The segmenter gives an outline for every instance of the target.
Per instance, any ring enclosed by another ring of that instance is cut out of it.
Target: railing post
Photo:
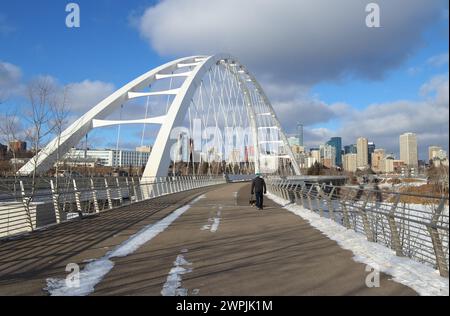
[[[445,205],[445,200],[446,199],[442,198],[438,207],[434,213],[430,223],[427,227],[429,233],[431,237],[436,259],[436,264],[438,268],[439,272],[442,277],[449,277],[448,265],[443,248],[442,242],[439,233],[437,226],[438,224],[439,218],[441,215]]]
[[[371,196],[371,194],[372,193],[368,192],[367,197],[362,206],[361,209],[358,208],[360,216],[361,216],[367,240],[371,242],[375,241],[374,240],[372,231],[368,220],[366,208]]]
[[[169,177],[165,177],[164,180],[165,193],[166,195],[169,194],[168,178]]]
[[[77,211],[81,214],[82,212],[80,196],[80,191],[79,193],[77,186],[76,181],[77,180],[73,179],[73,186],[74,190],[75,198],[77,209]]]
[[[92,178],[91,177],[90,182],[91,188],[93,200],[95,212],[96,213],[98,214],[100,212],[98,203],[97,192],[95,188],[94,182]]]
[[[177,193],[181,191],[181,185],[180,180],[181,182],[181,177],[173,177],[172,179],[173,185],[173,189],[174,191],[172,192]]]
[[[289,198],[287,194],[287,181],[283,181],[282,190],[282,196],[284,200],[289,200]]]
[[[129,204],[133,203],[132,202],[131,194],[130,185],[128,177],[124,180],[126,181],[126,185],[128,194]]]
[[[306,185],[304,182],[301,186],[300,193],[301,204],[304,209],[305,207],[304,197],[306,186]]]
[[[397,193],[395,201],[390,210],[387,217],[388,217],[388,221],[390,229],[391,239],[391,248],[395,251],[397,256],[404,256],[400,239],[397,227],[395,220],[395,211],[397,207],[400,200],[400,195],[398,194]]]
[[[317,205],[319,212],[320,216],[323,217],[324,215],[324,211],[322,205],[322,190],[323,184],[321,185],[320,186],[317,182],[316,186],[316,190],[317,192],[316,199]]]
[[[107,178],[104,179],[106,191],[107,196],[108,204],[109,209],[112,209],[113,208],[112,201],[111,191],[108,184]]]
[[[53,180],[50,180],[51,189],[52,195],[53,204],[54,208],[55,216],[56,223],[59,224],[61,221],[60,217],[59,202],[59,196],[58,192],[56,192]]]
[[[158,177],[156,177],[152,180],[154,181],[153,187],[156,189],[152,191],[155,191],[155,197],[156,197],[160,196],[159,191],[159,184]]]
[[[296,184],[294,187],[294,192],[295,204],[299,205],[300,201],[299,202],[298,190],[299,184]]]
[[[311,183],[311,185],[310,188],[307,194],[308,204],[309,204],[309,208],[311,211],[315,211],[314,210],[312,206],[311,194],[314,187]]]
[[[346,203],[347,201],[347,199],[350,194],[350,192],[348,192],[341,201],[341,205],[343,213],[343,221],[344,227],[348,228],[346,229],[351,229],[349,214]]]
[[[332,199],[335,189],[335,187],[333,186],[330,193],[327,198],[328,198],[328,206],[329,218],[335,221],[334,208]]]
[[[135,202],[139,202],[140,200],[138,196],[138,194],[135,181],[133,177],[131,178],[133,190],[135,201]]]
[[[147,189],[147,181],[142,178],[138,176],[137,179],[137,193],[139,197],[139,201],[143,201],[146,200],[148,191],[147,193],[146,191]]]
[[[22,202],[25,210],[30,229],[30,231],[34,231],[35,227],[34,227],[31,213],[30,208],[30,203],[31,198],[26,196],[26,195],[23,182],[24,181],[20,180],[20,185],[22,198]]]
[[[122,190],[120,186],[119,179],[120,178],[116,178],[117,191],[121,207],[123,205],[123,201]]]
[[[163,196],[165,192],[164,191],[164,187],[163,178],[161,177],[157,177],[156,180],[158,184],[159,190],[159,196]]]

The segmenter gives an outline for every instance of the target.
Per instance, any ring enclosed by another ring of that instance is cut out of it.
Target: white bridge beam
[[[158,67],[135,79],[102,101],[75,122],[61,134],[40,151],[38,155],[21,168],[18,173],[22,175],[28,175],[34,172],[41,173],[50,169],[56,161],[57,153],[62,156],[79,143],[91,129],[98,127],[126,124],[161,124],[153,149],[143,175],[144,179],[166,176],[171,162],[170,150],[175,141],[169,138],[174,127],[182,125],[192,99],[204,76],[211,68],[219,62],[226,63],[235,66],[239,65],[243,68],[236,58],[225,54],[207,57],[203,56],[195,56],[179,59]],[[263,127],[280,129],[281,141],[285,146],[287,153],[285,157],[290,158],[296,174],[300,175],[300,170],[270,103],[256,79],[245,70],[245,78],[241,78],[242,69],[234,73],[239,81],[239,87],[244,92],[245,104],[251,125],[255,149],[255,170],[259,171],[259,152],[258,131],[256,120],[256,115],[271,115],[277,126]],[[165,116],[136,120],[118,121],[104,119],[117,110],[128,100],[143,97],[157,96],[159,95],[173,95],[174,98]],[[149,88],[156,80],[176,77],[186,77],[180,88],[162,91],[150,92],[139,92]],[[250,82],[262,97],[270,112],[266,113],[256,114],[246,82]],[[178,68],[192,67],[189,72],[177,73]]]
[[[160,91],[152,92],[128,92],[128,99],[133,99],[137,98],[153,96],[170,95],[176,95],[179,93],[180,89],[173,89],[169,90]]]
[[[93,122],[93,128],[97,128],[110,126],[121,125],[143,124],[156,124],[161,125],[163,124],[165,119],[166,119],[166,116],[158,116],[160,117],[146,118],[148,119],[130,120],[100,120],[94,119]]]

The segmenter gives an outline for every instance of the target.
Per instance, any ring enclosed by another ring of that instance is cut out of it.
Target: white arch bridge
[[[143,125],[141,146],[148,141],[146,126],[159,127],[155,132],[156,138],[142,178],[162,177],[167,175],[172,161],[176,161],[184,141],[184,148],[189,147],[189,153],[183,155],[188,164],[192,164],[192,172],[196,173],[195,169],[201,162],[209,164],[214,161],[226,161],[237,164],[245,160],[251,167],[246,172],[300,175],[300,170],[270,102],[257,80],[235,57],[223,54],[212,56],[195,56],[178,59],[156,68],[135,79],[118,90],[95,106],[71,125],[60,135],[53,140],[18,172],[22,175],[28,175],[34,172],[43,173],[53,167],[57,159],[79,144],[88,133],[93,129],[116,125],[120,126],[135,124]],[[141,100],[145,100],[145,117],[132,117],[135,111],[133,107]],[[111,119],[119,111],[121,112],[120,119]],[[123,112],[128,119],[123,120]]]

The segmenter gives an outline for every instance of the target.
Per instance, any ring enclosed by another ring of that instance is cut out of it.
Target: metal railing
[[[29,232],[52,225],[57,224],[79,217],[97,214],[104,211],[174,193],[225,183],[225,178],[218,176],[179,176],[176,177],[138,178],[133,177],[89,178],[40,178],[33,184],[30,178],[25,178],[17,180],[11,179],[0,179],[0,238],[8,237]]]
[[[348,228],[365,235],[368,241],[380,243],[394,250],[397,256],[405,256],[430,265],[439,271],[441,276],[448,277],[449,250],[448,246],[449,238],[449,199],[447,195],[441,197],[401,193],[382,190],[376,185],[371,188],[340,186],[272,178],[267,181],[268,191],[279,197],[332,220]]]

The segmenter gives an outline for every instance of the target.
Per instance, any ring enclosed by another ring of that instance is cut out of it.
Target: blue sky
[[[70,29],[65,26],[65,6],[70,1],[46,0],[21,2],[0,0],[0,62],[7,63],[20,70],[20,85],[39,75],[48,75],[56,79],[61,85],[86,82],[90,89],[94,81],[100,89],[99,94],[118,88],[144,72],[178,56],[226,51],[241,58],[257,76],[267,91],[287,131],[295,131],[295,121],[305,122],[307,145],[314,146],[332,136],[343,136],[344,144],[353,143],[357,136],[365,136],[394,153],[398,152],[398,136],[402,129],[392,129],[389,133],[381,131],[371,133],[371,129],[357,124],[375,113],[393,112],[398,105],[405,121],[411,120],[411,125],[405,124],[404,132],[418,132],[422,159],[428,145],[438,144],[448,149],[448,120],[417,124],[411,119],[421,114],[424,107],[437,108],[448,114],[448,98],[443,100],[437,96],[442,89],[448,89],[448,5],[447,1],[398,0],[392,1],[380,0],[382,29],[368,32],[363,26],[353,34],[345,34],[347,25],[364,19],[365,13],[359,9],[361,1],[349,0],[338,6],[321,1],[265,1],[255,10],[264,22],[259,29],[245,26],[246,20],[235,10],[227,11],[230,7],[237,6],[236,0],[225,1],[230,5],[222,7],[218,4],[205,5],[205,0],[186,0],[181,3],[174,0],[160,1],[78,0],[81,10],[81,28]],[[302,17],[303,12],[323,12],[321,5],[331,12],[322,13],[311,24]],[[102,143],[98,146],[109,146],[115,142],[106,140],[114,129],[96,132]],[[233,24],[222,27],[217,21],[229,14]],[[135,135],[138,127],[124,133],[128,140],[138,141]],[[245,38],[228,35],[236,31],[234,27],[244,28]],[[432,81],[434,85],[429,95],[423,95],[423,86]],[[255,7],[250,0],[239,6],[242,12]],[[8,99],[9,104],[20,104],[20,95]],[[187,17],[201,14],[194,22],[188,18],[176,19],[181,13]],[[306,30],[313,27],[317,36],[313,41]],[[326,45],[335,39],[341,41],[331,49]],[[284,16],[296,10],[299,14],[291,19]],[[311,118],[309,106],[316,112]],[[259,20],[255,17],[253,23],[258,26]],[[0,112],[7,108],[0,105]],[[207,25],[212,25],[210,34]],[[380,117],[381,126],[385,117]],[[287,86],[292,88],[285,94]],[[266,21],[273,21],[271,26]],[[399,105],[403,101],[408,104]]]

